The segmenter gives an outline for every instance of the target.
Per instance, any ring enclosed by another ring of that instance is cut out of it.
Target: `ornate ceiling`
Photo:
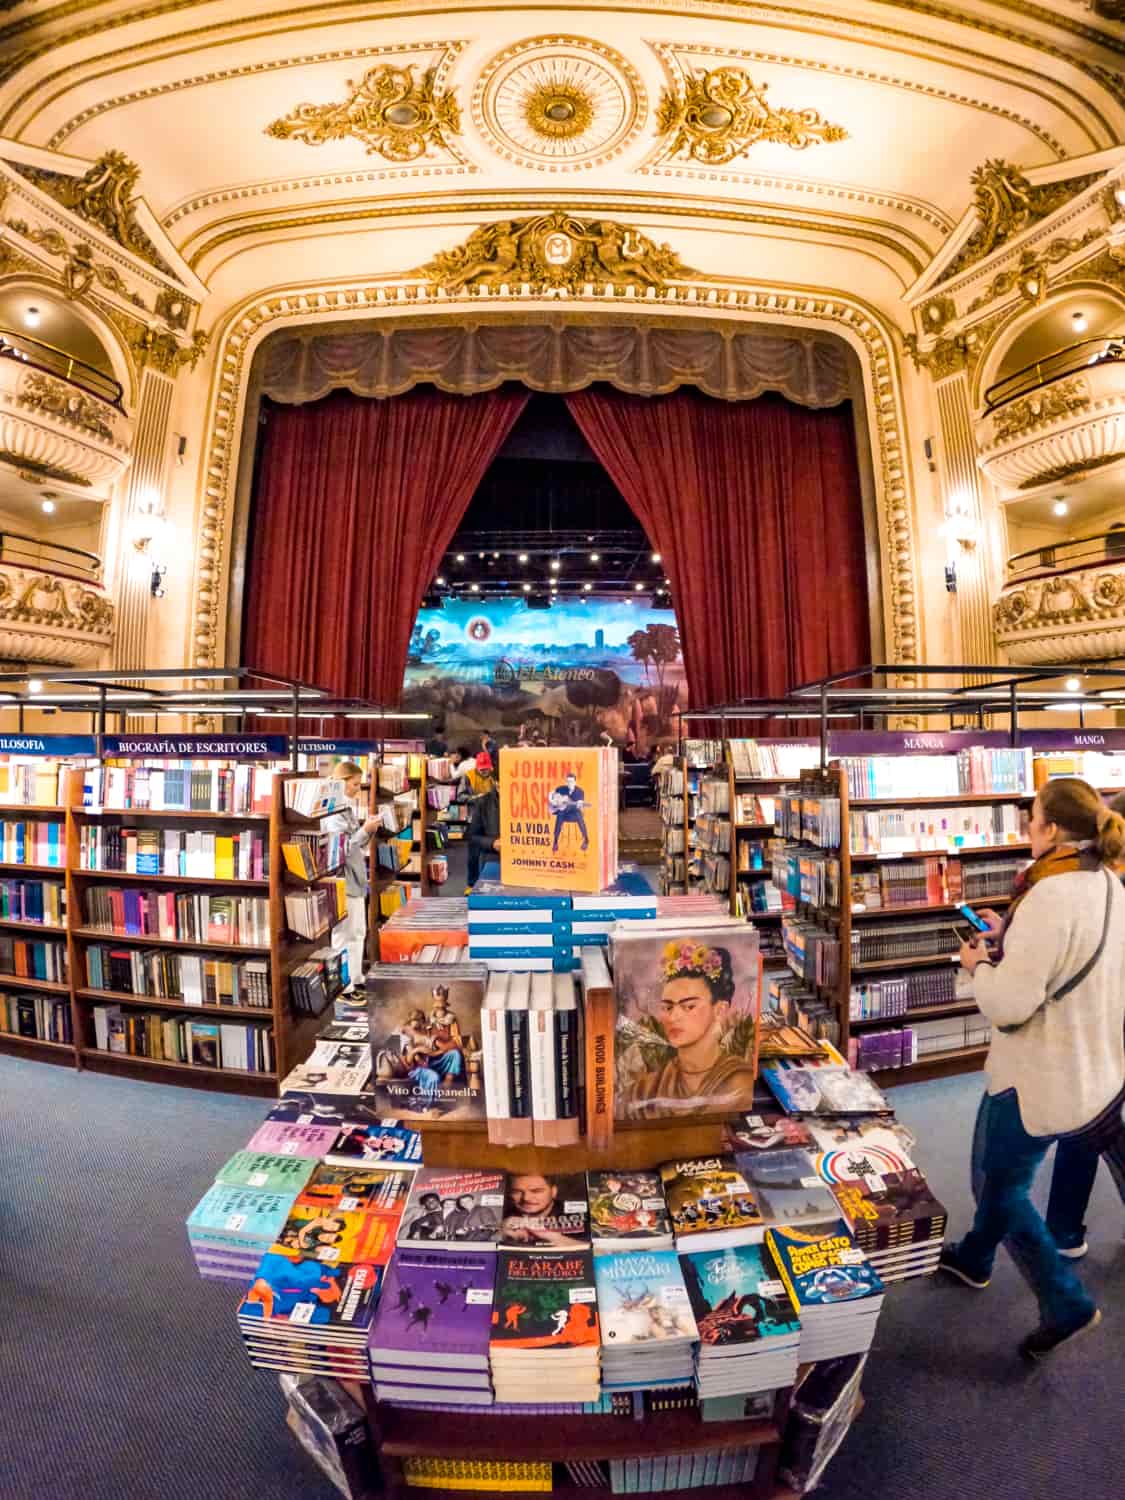
[[[1115,147],[1125,136],[1125,27],[1077,0],[1035,5],[1009,0],[844,0],[833,16],[806,1],[668,0],[659,5],[583,0],[561,5],[482,4],[477,0],[236,0],[0,0],[0,137],[62,155],[81,169],[113,150],[137,162],[142,199],[179,259],[224,301],[309,280],[311,267],[329,280],[420,266],[461,245],[480,227],[564,209],[589,221],[630,223],[692,267],[789,286],[856,291],[892,311],[942,251],[973,201],[972,173],[993,158],[1032,170]]]

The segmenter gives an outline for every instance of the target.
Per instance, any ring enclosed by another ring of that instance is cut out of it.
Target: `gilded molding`
[[[1079,236],[1055,238],[1044,247],[1036,250],[1024,249],[1017,266],[998,273],[983,291],[968,304],[965,315],[973,313],[1018,287],[1025,300],[1035,302],[1043,300],[1050,280],[1050,267],[1064,260],[1102,237],[1105,231],[1103,226],[1095,225]]]
[[[39,461],[7,449],[0,449],[0,464],[6,464],[18,468],[20,480],[36,486],[46,481],[53,482],[63,482],[83,487],[89,488],[93,482],[89,478],[62,466]]]
[[[848,133],[842,126],[828,122],[813,108],[774,107],[766,101],[767,83],[755,84],[745,69],[730,66],[709,70],[695,70],[685,77],[681,87],[665,89],[656,118],[657,134],[666,138],[666,158],[687,157],[707,165],[723,165],[748,152],[753,145],[766,141],[800,151],[818,143],[844,140]]]
[[[993,415],[994,440],[1004,441],[1024,433],[1041,423],[1072,415],[1088,408],[1091,402],[1090,383],[1080,375],[1053,382],[1053,383],[1000,407]]]
[[[589,168],[616,158],[636,139],[647,118],[648,99],[641,77],[631,63],[613,47],[591,38],[559,34],[525,38],[496,53],[483,67],[472,90],[471,107],[474,124],[491,149],[504,159],[534,170],[552,171],[579,166]]]
[[[129,293],[124,279],[114,266],[107,262],[95,260],[90,243],[81,241],[71,244],[59,230],[53,227],[31,226],[23,219],[7,219],[7,227],[30,243],[38,246],[51,256],[62,259],[64,263],[61,273],[62,290],[68,299],[77,300],[85,298],[96,281],[143,309],[146,304],[139,293]]]
[[[1098,179],[1099,174],[1086,175],[1035,187],[1018,167],[999,159],[989,159],[972,173],[970,181],[974,191],[974,206],[979,222],[956,256],[939,278],[939,285],[955,277],[1031,226],[1055,212]]]
[[[1125,457],[1125,452],[1119,451],[1101,455],[1095,458],[1087,457],[1054,466],[1024,481],[1017,487],[1021,490],[1032,490],[1048,484],[1056,484],[1118,462]]]
[[[927,370],[935,381],[941,380],[968,368],[971,361],[972,342],[963,334],[939,337],[932,345],[921,347],[918,336],[911,331],[903,336],[904,350],[918,370]]]
[[[395,311],[457,319],[498,316],[521,319],[550,312],[580,321],[631,303],[637,292],[610,287],[560,300],[535,301],[513,286],[506,290],[485,287],[453,297],[406,276],[382,285],[291,288],[258,294],[226,318],[213,350],[210,424],[203,463],[193,594],[195,605],[190,647],[192,664],[200,668],[217,664],[229,569],[224,547],[230,524],[248,368],[256,345],[272,325],[299,320],[304,325],[325,317],[390,315]],[[901,393],[890,328],[864,304],[845,295],[836,297],[777,286],[754,287],[733,279],[700,279],[693,283],[644,292],[640,305],[674,329],[676,316],[685,313],[790,325],[810,322],[832,328],[855,346],[863,364],[873,441],[884,608],[888,626],[889,659],[903,663],[917,661],[920,648],[914,528]]]
[[[0,619],[96,634],[105,633],[112,629],[114,611],[112,602],[105,594],[77,581],[68,581],[52,574],[8,567],[0,569]]]
[[[134,190],[139,180],[140,168],[120,151],[108,150],[99,157],[81,178],[59,172],[33,167],[21,162],[8,160],[7,165],[34,186],[45,192],[65,209],[92,224],[125,249],[152,265],[165,275],[175,275],[136,219],[138,197]]]
[[[416,80],[413,65],[400,67],[385,62],[367,71],[358,84],[348,81],[349,97],[340,104],[299,104],[287,115],[268,124],[265,134],[276,138],[298,140],[311,147],[353,137],[365,145],[368,154],[375,154],[395,163],[414,162],[429,154],[431,147],[452,152],[452,139],[461,133],[460,111],[453,92],[438,89],[436,67],[427,67]]]
[[[115,434],[105,414],[113,410],[101,401],[80,391],[74,386],[40,371],[34,370],[27,372],[20,384],[16,398],[19,405],[32,410],[44,412],[93,435],[111,442],[115,441]]]
[[[534,292],[565,290],[574,293],[586,285],[663,290],[670,282],[687,280],[697,274],[682,264],[668,244],[658,245],[641,232],[610,220],[586,221],[560,208],[527,219],[499,221],[476,230],[459,248],[441,252],[420,269],[433,285],[451,294],[470,288],[527,285]]]

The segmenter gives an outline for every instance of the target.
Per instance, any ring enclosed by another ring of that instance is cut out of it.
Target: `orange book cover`
[[[617,789],[605,786],[611,760],[597,749],[504,747],[500,751],[500,835],[501,879],[504,884],[543,889],[597,892],[606,885],[604,855],[615,848]]]

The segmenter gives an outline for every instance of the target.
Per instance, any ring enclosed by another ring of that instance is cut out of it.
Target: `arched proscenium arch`
[[[306,325],[322,318],[336,322],[410,314],[448,323],[513,312],[581,316],[599,312],[659,314],[672,320],[683,315],[778,325],[808,323],[844,337],[857,352],[862,370],[872,451],[888,658],[900,662],[918,661],[920,646],[913,509],[902,397],[890,325],[859,299],[700,279],[688,284],[674,284],[658,295],[637,297],[633,288],[602,288],[595,294],[551,298],[522,296],[518,287],[451,297],[412,278],[365,287],[299,287],[246,299],[221,322],[212,343],[207,445],[198,514],[190,663],[198,669],[219,665],[230,567],[229,549],[248,375],[254,352],[266,335],[281,327]]]

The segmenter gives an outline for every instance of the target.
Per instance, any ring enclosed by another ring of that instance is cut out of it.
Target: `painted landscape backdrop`
[[[674,611],[653,607],[648,601],[588,596],[585,601],[561,601],[547,610],[528,609],[525,601],[447,599],[441,609],[421,609],[413,632],[405,675],[403,707],[430,712],[445,720],[448,741],[455,746],[485,728],[504,742],[512,740],[525,720],[540,728],[550,743],[594,744],[605,729],[623,746],[632,727],[641,754],[655,741],[675,736],[674,716],[688,701]]]

